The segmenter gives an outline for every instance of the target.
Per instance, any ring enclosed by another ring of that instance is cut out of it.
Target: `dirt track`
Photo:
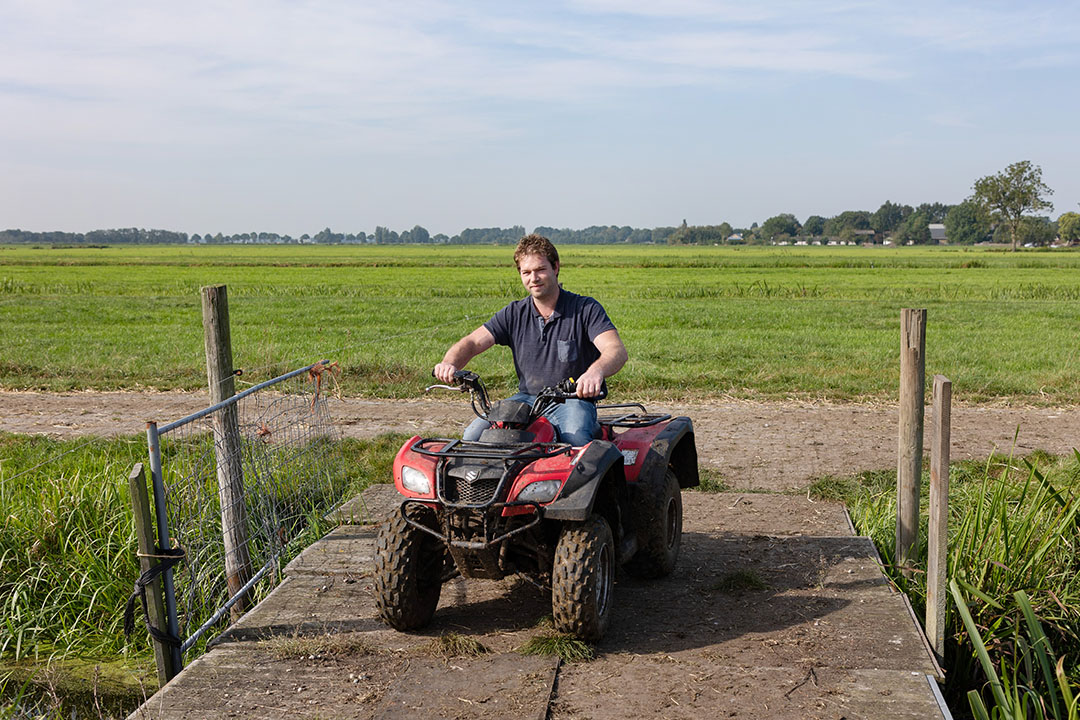
[[[894,467],[897,453],[897,407],[886,405],[774,402],[718,402],[649,407],[693,418],[701,464],[719,469],[728,485],[742,489],[786,490],[803,486],[810,478]],[[57,394],[0,391],[0,431],[67,437],[142,433],[145,421],[169,422],[208,405],[205,393],[84,392]],[[1080,447],[1080,407],[1050,408],[969,406],[955,403],[952,410],[952,459],[984,458],[993,451],[1010,452],[1019,427],[1015,448],[1020,456],[1038,448],[1059,455]],[[347,398],[331,400],[330,414],[340,422],[347,437],[369,438],[385,432],[448,434],[460,428],[473,416],[465,399],[392,401]],[[933,411],[927,408],[927,428]]]

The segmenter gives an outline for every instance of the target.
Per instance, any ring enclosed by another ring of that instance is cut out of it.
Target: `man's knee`
[[[471,442],[479,439],[484,430],[490,427],[490,423],[483,418],[477,417],[465,429],[462,436],[463,441]]]
[[[560,428],[559,431],[560,440],[576,447],[585,445],[594,439],[594,435],[593,428],[574,428],[570,429]]]
[[[576,446],[585,445],[593,439],[598,426],[595,406],[592,402],[581,400],[567,400],[557,413],[556,422],[560,440]]]

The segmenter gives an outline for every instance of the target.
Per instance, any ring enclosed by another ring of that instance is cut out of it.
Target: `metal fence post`
[[[147,422],[147,430],[151,476],[154,498],[155,515],[158,533],[158,548],[170,548],[169,530],[160,451],[160,440],[156,422]],[[180,637],[173,578],[173,571],[170,567],[162,575],[163,592],[169,632],[173,637]],[[178,673],[183,667],[181,649],[175,646],[170,648],[171,664],[174,672]]]
[[[144,573],[151,569],[154,564],[153,556],[157,554],[153,526],[152,513],[147,491],[143,463],[136,463],[129,476],[129,492],[131,498],[137,538],[140,567],[140,571]],[[155,628],[165,628],[168,624],[168,617],[165,611],[163,593],[160,580],[156,580],[146,586],[148,622]],[[159,684],[163,686],[176,675],[178,670],[173,666],[173,658],[169,646],[152,637]]]
[[[931,439],[931,454],[929,504],[927,584],[927,599],[925,625],[928,637],[940,659],[944,656],[945,613],[948,599],[947,595],[948,505],[951,421],[951,381],[942,375],[935,375],[933,389],[933,423]]]
[[[927,311],[923,309],[903,309],[901,316],[900,386],[896,548],[895,561],[905,575],[910,577],[911,572],[907,564],[918,537],[919,523],[919,505],[923,447],[925,376],[925,335]]]
[[[232,404],[214,413],[213,423],[225,561],[226,580],[230,597],[235,597],[253,575],[248,542],[247,515],[245,501],[238,412],[236,405]],[[235,395],[226,285],[201,287],[202,313],[209,389],[212,403],[215,405]],[[246,611],[246,602],[242,598],[232,606],[232,616],[235,620]]]

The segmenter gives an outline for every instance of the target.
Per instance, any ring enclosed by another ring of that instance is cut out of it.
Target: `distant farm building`
[[[944,244],[947,242],[946,237],[946,233],[944,224],[938,223],[932,223],[928,225],[932,243],[936,242],[940,244]]]

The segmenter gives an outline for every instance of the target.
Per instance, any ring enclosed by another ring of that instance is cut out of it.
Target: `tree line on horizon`
[[[1066,212],[1055,221],[1048,216],[1031,214],[1053,208],[1045,198],[1054,192],[1041,181],[1041,169],[1026,160],[1010,165],[1005,171],[975,181],[973,195],[959,204],[924,203],[915,207],[886,200],[876,211],[848,210],[831,217],[811,215],[801,224],[793,214],[781,213],[749,227],[735,227],[725,221],[715,225],[688,225],[685,218],[679,226],[646,229],[609,225],[575,229],[538,226],[533,232],[546,236],[556,244],[607,244],[640,243],[690,245],[776,244],[803,241],[832,241],[854,244],[889,242],[899,246],[937,243],[930,230],[931,224],[943,224],[948,244],[1005,243],[1041,246],[1057,240],[1067,244],[1080,242],[1080,213]],[[195,234],[153,229],[128,228],[92,231],[84,233],[23,231],[19,229],[0,230],[0,244],[30,243],[94,246],[124,244],[514,244],[527,233],[523,226],[480,228],[466,228],[456,235],[435,234],[418,225],[400,233],[378,225],[374,232],[336,233],[328,227],[313,235],[305,233],[298,238],[270,232]]]

